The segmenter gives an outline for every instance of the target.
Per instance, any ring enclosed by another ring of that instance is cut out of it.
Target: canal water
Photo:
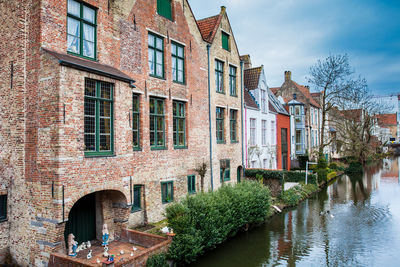
[[[280,214],[273,217],[263,226],[239,234],[234,238],[219,246],[214,250],[206,253],[190,266],[196,267],[227,266],[233,267],[252,266],[380,266],[400,266],[400,186],[399,175],[400,158],[386,159],[376,166],[366,167],[363,175],[358,177],[349,177],[345,175],[339,178],[328,187],[313,197],[303,202],[295,209],[287,210]]]

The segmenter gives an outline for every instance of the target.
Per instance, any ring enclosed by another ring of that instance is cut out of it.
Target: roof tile
[[[251,90],[258,88],[260,75],[262,70],[262,67],[254,67],[256,68],[252,68],[246,69],[244,71],[244,86],[246,89]]]
[[[248,90],[244,90],[244,100],[246,107],[249,107],[259,109],[259,108],[255,100]]]

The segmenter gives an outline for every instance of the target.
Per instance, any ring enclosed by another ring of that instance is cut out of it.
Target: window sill
[[[186,86],[186,83],[185,82],[181,82],[173,80],[173,84],[174,83],[181,85]]]
[[[131,211],[131,213],[136,213],[142,211],[142,209],[140,208],[133,208]]]
[[[85,56],[69,51],[67,51],[67,54],[75,56],[80,58],[87,59],[93,61],[98,62],[100,61],[96,58],[92,58]]]
[[[196,191],[192,192],[188,192],[189,195],[193,195],[197,193]]]
[[[240,142],[236,140],[231,140],[231,143],[235,144]]]
[[[173,200],[169,201],[168,202],[166,201],[162,201],[162,204],[169,204],[173,202]]]
[[[133,147],[133,151],[142,151],[142,148],[140,147]]]
[[[7,222],[8,221],[7,217],[6,219],[0,219],[0,223]]]
[[[234,95],[230,94],[230,96],[235,97],[236,97],[237,99],[238,95]]]
[[[174,146],[174,149],[178,149],[176,150],[183,149],[188,149],[188,147],[186,146]]]
[[[164,77],[158,76],[151,74],[149,74],[150,77],[163,80],[166,81],[166,79]]]
[[[224,91],[220,92],[222,91],[217,91],[215,92],[223,95],[225,95],[225,92]]]
[[[156,146],[152,147],[151,146],[151,150],[155,150],[153,151],[160,150],[167,150],[168,148],[164,146],[160,147],[162,146],[158,147],[154,147]]]
[[[87,158],[91,158],[108,157],[115,157],[116,155],[112,152],[85,152],[85,153],[84,157]]]
[[[217,144],[226,144],[226,142],[225,141],[217,140]]]

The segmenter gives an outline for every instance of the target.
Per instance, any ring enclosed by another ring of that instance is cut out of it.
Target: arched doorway
[[[239,166],[237,169],[237,183],[240,183],[241,182],[242,172],[243,169],[242,166]]]
[[[65,240],[68,240],[68,234],[73,233],[76,241],[80,244],[83,242],[91,241],[96,239],[96,197],[95,193],[92,193],[83,197],[76,202],[69,213],[68,220],[66,223],[64,233]]]

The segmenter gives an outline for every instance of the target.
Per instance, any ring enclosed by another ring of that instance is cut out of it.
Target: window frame
[[[231,143],[238,143],[237,128],[237,115],[238,111],[233,109],[231,109],[230,112],[230,137]]]
[[[143,210],[142,209],[141,204],[142,203],[141,199],[142,185],[134,185],[133,190],[133,201],[131,209],[131,213],[132,213]],[[139,197],[138,195],[138,202],[140,203],[135,203],[137,198],[135,198],[135,194],[138,190]]]
[[[166,182],[161,182],[161,195],[162,203],[165,204],[173,202],[174,198],[174,194],[173,181],[164,181]],[[168,197],[168,189],[170,185],[171,193],[171,199],[167,200],[166,197]],[[167,192],[165,194],[164,191],[164,185],[165,183]]]
[[[154,97],[150,97],[149,100],[149,121],[150,125],[149,126],[150,142],[150,146],[151,150],[162,150],[166,149],[166,141],[165,112],[165,99],[161,98]],[[161,145],[156,144],[159,142],[157,135],[158,131],[157,124],[157,118],[162,118],[163,120],[163,130],[162,128],[163,136],[163,144]],[[151,123],[154,123],[154,145],[151,145],[151,131],[152,133],[151,127]],[[158,114],[158,101],[162,101],[163,105],[163,112],[162,114]],[[151,113],[151,101],[154,100],[154,111],[157,113]]]
[[[169,20],[173,21],[173,17],[172,2],[171,0],[157,0],[157,14]],[[165,14],[161,6],[162,1],[168,1],[169,3],[169,10],[170,14]]]
[[[107,82],[92,79],[88,78],[85,78],[85,86],[84,92],[86,90],[86,83],[90,81],[95,83],[95,96],[88,96],[84,93],[84,104],[87,99],[95,101],[95,116],[94,114],[95,122],[95,150],[86,150],[86,145],[84,140],[85,149],[84,151],[85,157],[98,156],[110,156],[114,155],[114,94],[114,84]],[[111,103],[110,110],[110,150],[100,150],[100,135],[101,137],[100,128],[100,101],[105,101]],[[110,87],[110,99],[102,98],[101,95],[101,83],[108,84]],[[85,128],[85,119],[84,122],[84,135],[86,135]],[[85,106],[84,109],[84,117],[89,116],[85,114]]]
[[[250,146],[255,146],[256,144],[256,136],[257,122],[256,118],[250,118]],[[254,125],[251,123],[254,122]]]
[[[216,107],[216,138],[217,144],[221,144],[225,143],[224,124],[224,118],[225,108],[220,107]],[[220,114],[222,116],[217,116]],[[222,136],[219,136],[220,135]]]
[[[140,130],[141,132],[140,109],[141,108],[140,101],[140,94],[133,94],[132,99],[132,142],[133,150],[135,151],[139,151],[141,150],[141,146],[140,141],[141,141],[141,137]],[[134,132],[137,132],[137,145],[134,145],[135,142],[134,137]],[[133,129],[135,128],[135,123],[134,125],[135,119],[136,116],[137,124],[137,129]],[[136,97],[137,105],[137,110],[135,110],[135,99]]]
[[[148,47],[148,60],[149,76],[161,79],[165,79],[165,55],[164,50],[165,52],[164,41],[164,37],[161,36],[149,31],[148,34],[148,43],[147,41]],[[161,52],[162,54],[162,74],[161,76],[157,75],[157,62],[158,64],[157,57],[157,52]],[[152,73],[153,69],[150,69],[149,62],[150,62],[149,53],[151,49],[153,51],[154,65],[154,74]],[[160,39],[162,43],[162,50],[158,48],[157,47],[157,39]],[[153,44],[149,45],[149,36],[153,36],[154,40]]]
[[[215,59],[215,78],[216,92],[218,93],[225,94],[224,85],[224,62],[217,59]]]
[[[220,160],[220,180],[222,183],[222,177],[224,182],[226,181],[230,181],[230,159],[224,159]],[[225,175],[223,175],[221,166],[223,161],[225,161],[225,165],[229,166],[225,169]]]
[[[68,41],[67,42],[67,53],[70,54],[74,55],[87,59],[97,61],[97,13],[98,9],[97,8],[90,5],[79,0],[72,0],[75,2],[79,3],[80,7],[80,13],[79,18],[75,15],[68,12],[68,0],[67,3],[67,21],[66,25],[67,29],[66,33],[67,39],[68,40],[68,18],[70,18],[79,21],[79,53],[76,53],[68,50]],[[90,57],[83,55],[83,41],[84,43],[83,32],[84,24],[86,24],[94,28],[94,46],[93,57]],[[84,7],[91,9],[94,11],[94,23],[84,19]]]
[[[230,95],[236,97],[237,97],[237,68],[235,66],[229,65],[229,79]]]
[[[3,194],[1,195],[0,196],[0,208],[2,205],[3,209],[3,214],[0,213],[0,222],[7,221],[8,218],[7,213],[8,211],[7,206],[8,196],[7,194]],[[1,212],[1,208],[0,210]]]
[[[188,182],[188,194],[195,194],[196,192],[196,178],[195,180],[196,176],[194,175],[189,175],[187,176]]]
[[[223,31],[221,31],[221,45],[223,49],[227,51],[231,51],[230,46],[230,35],[227,33]]]
[[[173,141],[174,149],[183,149],[187,148],[187,143],[186,136],[187,138],[186,131],[186,103],[182,101],[173,100]],[[183,145],[179,145],[179,135],[182,131],[179,131],[178,126],[179,128],[179,121],[183,121],[183,131],[184,144]],[[175,113],[175,110],[180,111],[179,107],[183,107],[183,114],[184,115]],[[177,105],[177,108],[174,106]]]
[[[262,140],[262,146],[267,146],[267,120],[262,120],[261,123],[261,130],[262,136],[261,134]]]
[[[185,68],[185,46],[176,42],[172,41],[171,44],[171,57],[172,61],[171,64],[171,68],[172,78],[173,82],[181,84],[185,84],[186,83]],[[178,69],[179,64],[177,63],[181,60],[182,62],[182,76],[183,80],[181,81],[179,81],[179,67]],[[174,78],[172,67],[173,65],[172,63],[174,60],[176,63],[176,74]],[[181,48],[183,52],[182,51],[182,56],[183,57],[179,56],[178,50],[179,52],[179,48]],[[176,47],[174,52],[173,50],[173,45]],[[175,51],[175,55],[173,54]]]

